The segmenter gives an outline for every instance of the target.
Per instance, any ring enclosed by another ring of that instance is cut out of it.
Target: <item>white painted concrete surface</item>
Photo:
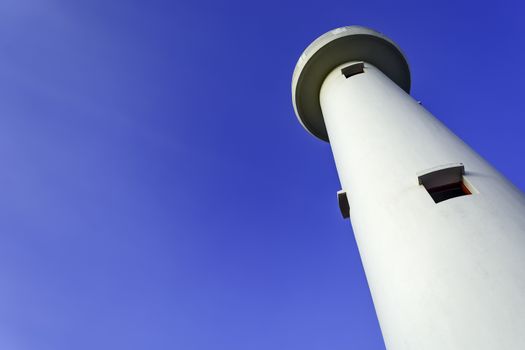
[[[352,223],[386,345],[389,350],[484,350],[525,349],[525,198],[522,193],[404,91],[373,66],[365,62],[365,72],[346,79],[340,71],[346,64],[335,69],[327,76],[321,88],[320,101],[323,115],[341,183],[349,198]],[[427,169],[450,163],[464,163],[466,178],[478,193],[435,203],[422,185],[418,184],[417,174]]]

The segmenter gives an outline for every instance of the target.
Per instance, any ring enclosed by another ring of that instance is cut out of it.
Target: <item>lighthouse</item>
[[[406,57],[394,42],[382,34],[364,27],[351,26],[335,29],[321,36],[308,46],[297,62],[292,80],[292,99],[296,115],[305,129],[314,136],[330,143],[341,185],[338,198],[342,216],[350,218],[387,350],[525,350],[525,196],[501,174],[410,96],[410,71]]]

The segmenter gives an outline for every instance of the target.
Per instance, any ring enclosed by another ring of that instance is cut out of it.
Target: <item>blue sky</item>
[[[290,94],[291,77],[296,60],[304,48],[319,35],[341,25],[360,24],[380,30],[396,41],[408,56],[412,72],[412,95],[523,190],[525,186],[523,101],[525,89],[523,7],[517,2],[484,3],[477,1],[423,3],[419,1],[267,1],[263,2],[229,1],[49,1],[3,0],[0,8],[0,349],[175,349],[179,350],[338,349],[380,349],[384,346],[350,225],[340,217],[335,196],[339,184],[329,146],[303,131],[294,116]]]

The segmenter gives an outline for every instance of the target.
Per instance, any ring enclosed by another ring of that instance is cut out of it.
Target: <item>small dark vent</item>
[[[346,219],[350,217],[350,208],[348,198],[346,192],[342,190],[341,190],[337,192],[337,194],[339,207],[343,218]]]
[[[347,78],[362,73],[364,73],[364,63],[362,62],[354,64],[353,64],[342,69],[341,70],[342,74]]]

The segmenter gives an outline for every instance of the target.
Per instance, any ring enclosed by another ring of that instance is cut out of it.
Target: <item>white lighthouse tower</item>
[[[293,105],[300,122],[313,135],[330,142],[342,188],[338,195],[343,215],[350,217],[386,346],[390,350],[525,350],[525,197],[520,191],[409,95],[410,73],[406,59],[397,45],[381,34],[363,27],[352,26],[336,29],[318,38],[301,55],[294,72],[292,86]]]

